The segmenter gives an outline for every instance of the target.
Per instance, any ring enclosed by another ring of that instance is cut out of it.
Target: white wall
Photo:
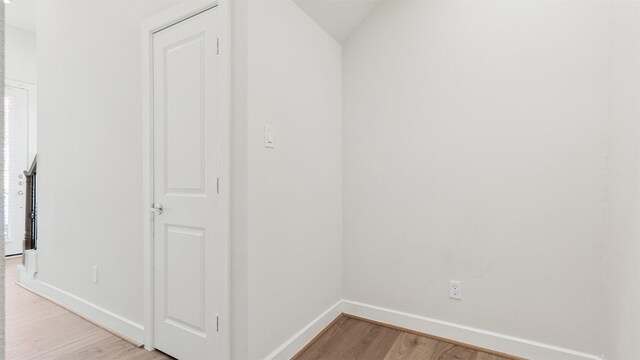
[[[232,357],[240,359],[264,357],[341,298],[341,47],[290,1],[234,3],[232,162]],[[169,6],[167,2],[71,2],[39,3],[38,29],[43,33],[38,37],[39,57],[41,132],[39,170],[40,215],[39,270],[38,279],[108,310],[134,323],[142,324],[141,161],[141,94],[140,21]],[[263,148],[263,128],[266,123],[276,126],[276,149]],[[99,265],[99,284],[91,283],[91,265]],[[294,295],[304,293],[305,301]]]
[[[39,138],[38,190],[39,208],[38,279],[110,311],[134,323],[142,324],[142,233],[141,220],[142,157],[141,52],[140,37],[141,22],[171,4],[165,1],[60,1],[52,2],[40,1],[38,5],[38,22]],[[99,283],[91,282],[91,265],[99,265]]]
[[[7,80],[33,85],[37,85],[37,68],[36,61],[37,57],[36,46],[36,33],[9,25],[5,25],[5,52],[6,56],[5,61],[5,75]],[[37,151],[37,123],[36,116],[29,117],[27,146],[28,148],[28,160],[30,165]]]
[[[640,357],[640,255],[640,73],[640,2],[616,2],[612,4],[611,89],[611,121],[609,157],[610,171],[608,186],[609,192],[609,223],[605,253],[605,358],[612,360],[634,359]]]
[[[343,46],[344,122],[343,132],[344,209],[344,298],[598,355],[602,354],[603,252],[609,82],[609,3],[601,2],[394,1],[382,3]],[[463,301],[448,299],[449,279],[464,281]]]
[[[247,68],[248,90],[247,106],[248,116],[248,305],[249,359],[263,358],[340,299],[341,293],[341,47],[290,0],[282,1],[253,1],[248,4],[248,56]],[[275,127],[275,149],[264,149],[264,127],[267,123]]]
[[[14,80],[35,85],[37,77],[36,54],[36,34],[33,32],[14,27],[9,25],[5,25],[6,56],[5,63],[5,72],[7,80]]]
[[[636,285],[624,287],[627,298],[615,295],[621,284],[637,283],[637,217],[638,207],[636,154],[637,140],[638,51],[636,39],[622,34],[637,33],[637,3],[617,6],[602,2],[391,2],[382,4],[345,44],[343,65],[341,48],[291,1],[234,2],[232,162],[232,357],[239,359],[263,358],[342,297],[551,344],[622,360],[638,354],[636,306],[640,290]],[[142,324],[141,161],[140,22],[172,3],[144,1],[86,2],[39,2],[38,30],[41,155],[39,162],[40,216],[39,279],[109,310],[133,322]],[[448,279],[464,281],[464,301],[448,299]],[[276,149],[263,148],[264,124],[276,126]],[[91,265],[100,266],[100,283],[90,282]],[[341,128],[342,90],[344,94],[344,123]],[[608,138],[608,114],[613,121]]]
[[[231,44],[231,84],[232,88],[231,105],[231,153],[230,176],[231,180],[230,215],[231,289],[231,358],[239,360],[248,359],[248,316],[248,228],[247,224],[248,210],[247,190],[248,182],[248,157],[247,134],[248,123],[247,114],[247,71],[248,3],[244,1],[229,1],[232,19]]]

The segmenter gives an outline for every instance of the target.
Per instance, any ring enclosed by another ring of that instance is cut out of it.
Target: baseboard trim
[[[419,332],[465,344],[471,344],[476,347],[490,349],[497,352],[535,360],[602,360],[601,357],[555,346],[502,334],[421,316],[348,300],[343,300],[342,305],[343,312],[348,316],[349,315]]]
[[[265,358],[265,360],[288,360],[294,358],[299,352],[316,339],[318,335],[322,333],[331,323],[341,316],[342,312],[342,301],[338,301],[315,319],[281,345]]]
[[[20,270],[17,284],[27,290],[67,310],[129,342],[138,347],[142,346],[144,335],[144,329],[142,325],[129,320],[108,310],[68,292],[46,283],[33,278],[22,269]]]
[[[340,300],[313,320],[265,358],[265,360],[292,359],[310,344],[337,319],[343,314],[434,336],[440,338],[502,353],[535,360],[604,360],[598,356],[525,339],[403,312],[348,300]],[[90,302],[56,287],[32,278],[21,271],[18,284],[28,290],[66,309],[138,346],[142,344],[144,336],[143,326]]]

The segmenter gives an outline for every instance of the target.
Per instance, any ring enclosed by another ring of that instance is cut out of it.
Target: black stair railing
[[[37,191],[37,155],[33,161],[29,169],[23,172],[26,178],[25,217],[25,227],[24,250],[37,249]]]

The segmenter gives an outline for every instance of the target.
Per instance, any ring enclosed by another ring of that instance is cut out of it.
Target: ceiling
[[[343,43],[371,12],[375,6],[381,0],[294,0],[294,2],[339,43]]]
[[[35,0],[11,0],[10,4],[5,4],[5,20],[6,24],[16,27],[35,32],[36,30],[36,9]]]
[[[306,13],[320,26],[338,42],[343,43],[348,37],[369,14],[380,0],[294,0],[302,10]],[[6,23],[9,25],[31,31],[36,31],[36,0],[11,0],[11,2],[5,5]]]

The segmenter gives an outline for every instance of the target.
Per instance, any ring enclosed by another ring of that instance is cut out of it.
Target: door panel
[[[180,323],[187,330],[202,337],[205,327],[205,306],[204,299],[205,293],[204,274],[206,269],[204,255],[206,238],[204,229],[182,227],[182,226],[167,225],[166,230],[166,291],[164,295],[167,306],[167,319],[175,323]]]
[[[164,50],[167,98],[172,100],[166,104],[167,117],[165,117],[166,135],[166,192],[204,193],[206,154],[204,150],[205,119],[203,86],[205,79],[205,33],[200,33],[181,41],[167,46]]]
[[[156,348],[180,359],[215,359],[217,352],[217,330],[218,282],[216,258],[217,188],[218,160],[218,121],[216,111],[216,7],[154,34],[153,41],[153,94],[154,202],[162,205],[162,213],[154,215],[154,335]]]
[[[7,85],[5,89],[4,103],[5,115],[4,129],[5,139],[4,164],[5,164],[4,195],[7,200],[4,205],[5,255],[19,254],[23,252],[23,243],[25,235],[25,195],[26,191],[24,171],[28,169],[28,140],[27,136],[29,108],[29,90]]]

